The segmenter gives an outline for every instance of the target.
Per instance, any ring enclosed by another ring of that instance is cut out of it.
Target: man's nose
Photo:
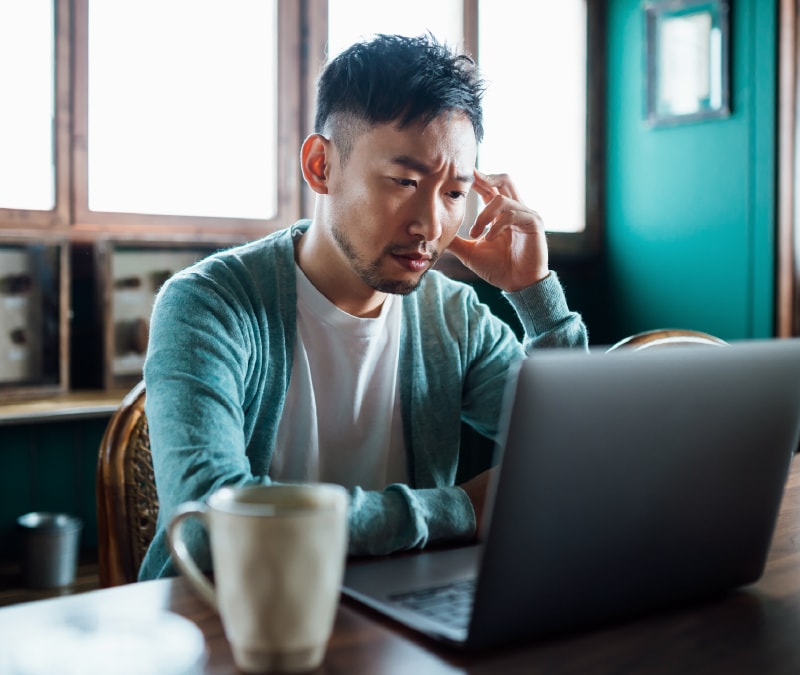
[[[437,241],[441,236],[443,231],[442,222],[442,206],[436,196],[419,195],[419,199],[415,200],[414,211],[409,229],[411,234],[420,236],[425,241]]]

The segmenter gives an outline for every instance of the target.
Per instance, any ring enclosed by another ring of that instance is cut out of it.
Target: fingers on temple
[[[486,239],[491,240],[505,229],[514,226],[521,231],[531,233],[540,230],[544,231],[544,222],[539,214],[507,198],[502,198],[492,202],[479,214],[470,232],[471,237],[477,237],[485,233]]]
[[[500,174],[483,174],[475,170],[475,177],[476,179],[474,185],[477,192],[486,200],[486,195],[499,194],[508,197],[517,201],[521,201],[518,191],[513,181],[509,175],[504,173]]]

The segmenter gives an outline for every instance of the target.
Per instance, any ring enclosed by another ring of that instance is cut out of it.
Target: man
[[[524,205],[507,175],[486,176],[475,170],[477,146],[482,137],[481,82],[473,62],[426,37],[381,36],[344,51],[327,66],[320,78],[315,131],[302,144],[301,165],[304,178],[317,197],[314,217],[255,242],[212,256],[174,277],[161,291],[154,308],[145,373],[148,417],[160,506],[158,531],[140,571],[142,580],[172,573],[164,527],[180,502],[203,499],[222,485],[307,480],[335,481],[351,489],[350,553],[382,554],[441,541],[471,539],[479,528],[489,471],[455,486],[462,420],[490,439],[496,435],[509,365],[533,347],[586,347],[586,330],[579,316],[569,311],[556,275],[549,271],[544,227],[538,215]],[[473,289],[430,269],[448,247],[470,270],[504,291],[526,330],[523,343],[476,298]],[[486,203],[466,239],[457,236],[470,189]],[[206,542],[196,536],[194,555],[210,566]]]

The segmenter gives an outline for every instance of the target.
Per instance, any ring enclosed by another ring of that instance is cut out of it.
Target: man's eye
[[[456,200],[466,198],[467,194],[466,192],[456,191],[451,191],[447,194],[453,199]]]
[[[394,178],[395,182],[399,185],[406,187],[412,187],[416,186],[416,182],[414,179],[402,178]]]

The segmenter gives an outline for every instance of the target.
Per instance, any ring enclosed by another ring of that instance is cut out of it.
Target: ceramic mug
[[[304,672],[316,668],[323,660],[338,605],[347,549],[347,513],[350,496],[342,486],[314,483],[226,487],[214,492],[205,503],[189,502],[180,506],[169,525],[169,539],[174,559],[185,578],[219,613],[238,668],[247,673],[284,672]],[[198,519],[209,535],[213,570],[213,584],[200,570],[187,547],[183,525],[187,519]]]

